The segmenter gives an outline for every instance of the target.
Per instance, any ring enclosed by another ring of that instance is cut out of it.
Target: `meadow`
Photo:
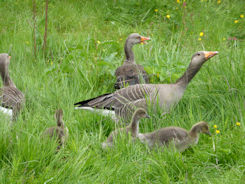
[[[17,87],[25,94],[26,99],[25,108],[15,124],[11,127],[10,122],[0,113],[0,183],[28,183],[33,184],[70,183],[193,183],[245,183],[245,43],[245,0],[165,0],[104,0],[79,1],[73,0],[49,1],[47,48],[45,52],[42,50],[45,20],[45,0],[37,1],[36,35],[37,57],[33,51],[33,23],[32,0],[0,0],[0,53],[11,53],[10,75]],[[165,126],[180,126],[189,130],[195,122],[203,120],[209,122],[212,138],[201,134],[199,144],[182,153],[168,150],[151,150],[139,142],[131,143],[124,138],[117,140],[114,149],[105,151],[101,149],[101,144],[112,130],[118,127],[110,118],[84,111],[74,110],[73,103],[114,91],[114,70],[124,62],[123,46],[128,35],[134,32],[151,37],[151,41],[146,45],[138,45],[134,47],[135,59],[137,63],[143,65],[151,77],[151,83],[171,83],[178,79],[186,69],[194,52],[201,50],[220,51],[218,55],[207,61],[188,87],[181,101],[169,114],[162,116],[160,112],[150,114],[152,118],[140,122],[140,132],[149,132]],[[69,130],[69,138],[65,147],[56,153],[56,144],[54,140],[47,142],[40,138],[46,127],[55,126],[54,113],[57,108],[64,109],[64,120]]]

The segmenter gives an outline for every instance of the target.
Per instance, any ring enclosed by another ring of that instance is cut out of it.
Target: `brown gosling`
[[[50,138],[57,137],[57,142],[58,140],[59,146],[57,148],[58,151],[61,147],[61,146],[64,147],[64,144],[65,142],[68,138],[68,132],[69,132],[67,127],[65,127],[63,120],[63,111],[64,110],[60,109],[56,111],[55,116],[55,117],[57,121],[57,126],[53,127],[47,128],[43,134],[44,136],[48,136]]]
[[[130,132],[133,138],[133,139],[137,137],[138,137],[139,131],[139,122],[141,118],[150,118],[150,117],[147,113],[145,109],[141,108],[138,108],[134,113],[132,117],[131,122],[129,125],[124,128],[119,128],[111,132],[106,141],[102,143],[102,148],[104,149],[108,147],[112,147],[113,146],[113,142],[116,138],[116,137],[120,135],[125,134],[128,136],[129,132]]]
[[[177,150],[181,152],[183,151],[192,145],[197,144],[199,139],[199,134],[202,133],[207,134],[211,136],[211,134],[209,130],[209,127],[207,122],[202,121],[193,125],[190,131],[189,132],[186,130],[182,128],[178,127],[170,127],[162,128],[151,133],[139,134],[138,137],[140,141],[148,145],[151,149],[155,146],[161,147],[162,146],[167,146],[171,143],[174,143],[173,144]]]

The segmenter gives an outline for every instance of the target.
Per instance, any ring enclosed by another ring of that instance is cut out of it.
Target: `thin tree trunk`
[[[43,51],[47,50],[46,49],[46,46],[47,42],[46,44],[47,40],[47,33],[48,19],[48,0],[46,0],[45,13],[45,29],[44,38],[43,47]]]
[[[34,53],[35,59],[36,57],[36,0],[33,0],[33,41]]]

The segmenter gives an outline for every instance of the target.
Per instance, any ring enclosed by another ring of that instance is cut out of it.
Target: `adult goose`
[[[188,148],[189,147],[194,144],[197,144],[199,139],[199,134],[202,133],[207,134],[211,136],[207,122],[202,121],[193,125],[190,131],[188,131],[182,128],[178,127],[167,127],[157,130],[153,132],[141,134],[140,132],[138,135],[138,139],[139,137],[140,141],[146,144],[151,148],[158,146],[158,147],[167,146],[171,143],[173,143],[173,144],[177,150],[181,152]]]
[[[113,93],[106,94],[87,100],[79,102],[74,104],[76,109],[84,109],[101,112],[103,114],[109,114],[114,120],[118,120],[120,118],[131,118],[134,111],[134,107],[148,108],[148,102],[154,106],[158,106],[162,109],[163,113],[168,112],[173,105],[177,104],[182,97],[186,88],[191,80],[197,73],[205,62],[218,53],[217,51],[199,51],[193,55],[190,63],[187,69],[183,75],[174,83],[170,84],[139,84],[127,87],[119,90]]]
[[[115,72],[115,73],[117,80],[114,86],[116,90],[124,87],[127,85],[133,85],[143,83],[149,83],[149,78],[147,74],[142,65],[136,64],[134,58],[134,54],[132,50],[132,47],[136,44],[142,43],[144,44],[146,40],[150,40],[150,38],[141,36],[137,33],[133,33],[128,36],[128,37],[125,43],[124,49],[126,57],[126,58],[122,66],[118,67]]]
[[[10,63],[10,58],[11,58],[8,54],[2,53],[4,54],[0,54],[0,72],[3,84],[3,86],[4,87],[0,88],[0,111],[6,114],[12,118],[12,120],[16,120],[17,117],[25,100],[23,93],[18,89],[16,87],[14,83],[10,78],[9,74],[8,67]]]

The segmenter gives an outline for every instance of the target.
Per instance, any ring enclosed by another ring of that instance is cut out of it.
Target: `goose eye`
[[[199,52],[197,55],[200,56]]]

